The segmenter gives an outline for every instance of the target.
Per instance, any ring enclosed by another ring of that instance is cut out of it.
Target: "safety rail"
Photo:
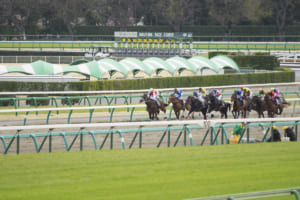
[[[93,94],[109,95],[120,94],[139,94],[148,92],[148,89],[141,89],[137,90],[119,90],[97,91],[35,91],[29,92],[31,91],[23,92],[16,91],[14,92],[0,92],[0,96],[7,95],[19,95],[46,94],[51,95],[64,94],[62,95],[71,94],[86,94],[84,95]],[[286,87],[286,91],[290,86],[295,86],[299,87],[297,91],[300,91],[300,82],[288,82],[286,83],[277,83],[255,84],[241,84],[245,87],[254,88],[275,87]],[[215,88],[222,89],[232,89],[239,88],[242,86],[240,85],[215,86],[213,85],[208,87],[206,86],[202,87],[205,89]],[[160,92],[170,92],[174,90],[174,88],[162,88],[157,90]],[[199,87],[177,87],[184,90],[190,90],[190,91],[199,89]]]
[[[130,112],[129,121],[132,122],[133,120],[133,114],[136,108],[146,108],[146,104],[132,105],[125,105],[103,106],[92,106],[89,104],[91,106],[78,107],[66,107],[56,108],[52,107],[46,108],[33,108],[17,109],[19,108],[13,109],[0,109],[0,114],[9,113],[16,113],[16,116],[18,116],[18,113],[25,113],[23,124],[25,126],[27,122],[27,118],[30,112],[35,112],[37,116],[39,112],[48,112],[46,120],[46,124],[49,124],[51,113],[52,111],[56,112],[57,115],[59,115],[59,111],[69,111],[68,117],[67,119],[67,123],[70,124],[71,118],[73,111],[78,110],[89,110],[89,118],[87,122],[92,123],[93,114],[95,110],[103,110],[107,109],[110,114],[109,121],[109,122],[113,122],[113,115],[116,109],[126,109],[128,113],[129,112]],[[294,102],[292,106],[293,112],[291,113],[295,113],[296,106],[297,104],[300,100],[300,98],[292,98],[288,99],[285,99],[290,102]],[[168,119],[170,120],[172,116],[173,106],[171,105],[169,110]]]
[[[109,122],[112,122],[113,115],[115,110],[118,109],[122,109],[126,108],[128,113],[130,110],[130,116],[129,121],[132,121],[133,117],[133,114],[136,108],[146,108],[146,105],[129,105],[127,106],[99,106],[79,107],[74,107],[54,108],[37,108],[17,109],[0,109],[0,114],[3,113],[16,113],[17,116],[19,112],[20,113],[24,113],[25,112],[24,120],[24,124],[23,125],[25,126],[27,121],[27,117],[30,112],[35,112],[37,116],[38,112],[48,112],[46,120],[46,124],[49,124],[51,113],[52,111],[56,111],[58,115],[60,111],[69,111],[68,117],[67,119],[67,123],[70,124],[71,118],[73,111],[78,110],[89,110],[89,123],[92,123],[92,119],[94,111],[97,110],[103,109],[107,109],[110,114]]]
[[[210,197],[204,197],[200,198],[186,199],[187,200],[243,200],[250,199],[265,198],[270,197],[283,196],[294,195],[296,199],[296,200],[300,200],[299,194],[300,192],[300,188],[290,188],[286,189],[283,189],[271,190],[255,192],[244,193],[236,194],[223,195]]]
[[[249,51],[253,50],[276,51],[300,51],[300,42],[243,42],[225,41],[196,42],[195,41],[192,43],[193,47],[192,48],[196,50],[244,50]],[[0,41],[0,49],[19,49],[17,50],[26,49],[41,49],[39,50],[48,49],[80,49],[89,48],[93,46],[106,46],[111,48],[115,48],[115,41]],[[141,48],[142,45],[139,45],[135,43],[130,43],[132,48]],[[152,43],[148,49],[151,49],[152,44],[153,45],[157,46],[159,43]],[[175,44],[175,48],[178,48],[180,46],[177,44]]]
[[[232,42],[228,41],[230,42],[193,42],[193,49],[200,50],[244,50],[249,51],[253,50],[274,51],[299,51],[300,49],[300,43],[298,42]]]
[[[91,107],[91,103],[90,99],[96,99],[93,104],[102,103],[101,99],[105,99],[107,105],[111,105],[113,101],[117,104],[117,99],[123,99],[122,103],[127,105],[132,104],[132,99],[134,98],[141,97],[141,94],[149,92],[145,89],[143,90],[129,90],[95,91],[51,91],[43,92],[39,91],[31,92],[0,92],[0,105],[5,101],[10,101],[12,106],[16,109],[21,106],[19,105],[21,100],[33,101],[33,103],[36,108],[38,107],[37,100],[47,100],[51,101],[51,105],[59,106],[57,100],[65,101],[68,106],[72,106],[72,100],[78,100],[79,105],[83,101],[84,105],[88,104]],[[244,85],[244,87],[255,88],[277,87],[281,87],[280,93],[284,98],[286,94],[287,95],[295,95],[300,98],[300,82],[293,82],[291,83],[282,83],[260,84],[256,84]],[[202,87],[208,90],[212,88],[216,88],[220,89],[222,93],[224,98],[227,96],[227,99],[232,93],[232,91],[228,93],[226,90],[240,88],[241,85],[232,85],[230,86],[220,86]],[[165,88],[163,89],[157,89],[160,93],[160,97],[166,101],[168,100],[169,93],[175,89],[169,88]],[[187,88],[181,88],[184,92],[183,96],[187,97],[191,95],[193,90],[198,90],[199,87],[189,87]],[[49,97],[15,97],[17,98],[9,97],[4,96],[24,96],[27,95],[49,95]],[[297,91],[288,91],[290,87],[297,87]],[[71,96],[53,96],[55,95],[73,95]],[[86,96],[89,95],[96,95],[99,94],[99,96]],[[80,96],[72,96],[74,95],[82,95]]]
[[[113,135],[118,134],[120,138],[120,143],[123,149],[127,148],[123,134],[128,133],[135,133],[128,147],[131,148],[135,142],[136,138],[139,137],[139,148],[142,148],[143,141],[142,140],[143,136],[142,135],[143,132],[151,132],[164,131],[157,144],[156,147],[161,147],[162,142],[166,139],[168,148],[171,146],[171,131],[176,130],[181,132],[177,135],[173,146],[176,146],[183,134],[184,145],[187,145],[187,136],[191,147],[195,144],[191,130],[196,128],[198,135],[201,129],[207,129],[199,145],[204,145],[205,142],[211,145],[218,145],[220,140],[221,140],[220,144],[228,144],[228,135],[226,129],[234,127],[243,121],[246,125],[247,134],[246,138],[241,137],[239,143],[243,142],[248,143],[252,142],[250,137],[249,130],[250,127],[262,127],[261,142],[264,142],[269,132],[269,128],[275,125],[278,126],[295,126],[295,133],[297,138],[298,125],[300,124],[300,117],[297,118],[275,118],[253,119],[237,119],[215,120],[205,120],[161,121],[128,122],[110,123],[93,123],[71,124],[40,125],[22,126],[1,126],[0,131],[2,134],[0,137],[3,147],[3,153],[7,154],[11,147],[14,141],[16,141],[16,154],[20,153],[20,143],[22,138],[31,138],[35,147],[36,152],[40,152],[47,139],[49,144],[49,152],[52,152],[52,137],[63,137],[66,151],[70,151],[73,145],[79,136],[80,140],[80,150],[83,150],[83,136],[88,135],[92,138],[94,149],[102,149],[110,135],[110,149],[113,149]],[[105,136],[100,146],[98,144],[95,135],[97,134],[104,134]],[[49,130],[45,133],[39,133],[21,134],[24,131],[34,131]],[[79,129],[75,132],[54,132],[54,130],[62,130]],[[73,136],[72,142],[69,145],[67,136]],[[42,138],[42,142],[38,144],[37,136],[38,137]],[[99,130],[92,131],[88,129],[90,128]],[[3,135],[8,131],[10,135]],[[15,135],[10,134],[14,131],[16,131]],[[266,132],[264,127],[269,127]],[[107,127],[107,131],[103,129]],[[208,138],[210,141],[206,142]]]

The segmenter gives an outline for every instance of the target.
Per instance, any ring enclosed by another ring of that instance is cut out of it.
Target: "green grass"
[[[248,192],[295,187],[300,186],[300,175],[299,171],[300,161],[300,143],[281,142],[283,143],[272,143],[248,144],[193,147],[185,147],[150,149],[105,150],[99,151],[69,152],[11,155],[0,155],[0,168],[1,172],[0,179],[0,199],[39,199],[70,199],[74,200],[91,199],[128,199],[132,200],[143,199],[179,199]],[[292,196],[276,198],[279,199],[293,199]]]

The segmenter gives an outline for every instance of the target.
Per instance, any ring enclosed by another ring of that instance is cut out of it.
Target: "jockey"
[[[154,88],[150,88],[148,92],[148,97],[156,103],[159,108],[160,104],[160,103],[158,99],[158,91],[153,89]]]
[[[204,97],[206,96],[206,92],[205,89],[200,87],[199,90],[199,94],[198,92],[199,98],[198,99],[202,102],[204,102]]]
[[[179,89],[175,88],[174,91],[173,95],[179,99],[182,104],[183,106],[184,104],[182,97],[183,91]]]
[[[241,90],[237,90],[236,93],[237,97],[241,102],[242,100],[242,91]]]
[[[279,94],[279,90],[276,88],[271,88],[272,95],[272,99],[276,99],[274,100],[274,104],[276,101],[276,104],[280,103],[277,101],[280,99]]]
[[[205,89],[200,87],[199,89],[199,93],[203,96],[202,97],[206,96],[206,90]]]
[[[198,93],[195,89],[193,92],[193,96],[194,98],[199,100],[200,102],[200,93]]]
[[[259,91],[258,96],[263,100],[265,93],[265,91],[261,88],[259,88]]]
[[[219,100],[222,100],[222,95],[220,91],[214,88],[213,87],[211,92],[213,95],[214,96]]]
[[[249,88],[243,87],[242,86],[243,90],[243,96],[248,97],[251,99],[252,97],[252,92]]]

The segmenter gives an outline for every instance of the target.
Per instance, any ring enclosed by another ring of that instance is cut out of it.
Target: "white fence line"
[[[4,113],[21,112],[32,112],[49,111],[57,111],[74,110],[79,110],[104,109],[111,109],[116,108],[114,109],[120,108],[124,109],[131,108],[144,108],[146,107],[145,103],[144,105],[133,105],[123,106],[125,105],[119,106],[93,106],[77,107],[73,107],[55,108],[35,108],[21,109],[17,109],[11,108],[13,109],[9,109],[1,110],[0,108],[0,113]]]
[[[110,95],[119,94],[137,94],[144,93],[148,92],[148,89],[142,89],[140,90],[120,90],[100,91],[44,91],[24,92],[0,92],[0,98],[2,94],[3,95],[22,95],[41,94],[49,94],[47,95],[56,94],[112,94]],[[269,86],[274,87],[274,85],[279,86],[300,86],[300,82],[293,82],[291,83],[278,83],[258,84],[243,84],[244,87],[251,87],[249,88],[258,87],[264,87]],[[232,88],[239,88],[242,86],[240,85],[231,85],[227,86],[217,86],[201,87],[206,89],[211,88],[225,89]],[[173,88],[167,88],[163,89],[158,89],[158,91],[163,92],[167,92],[172,91],[175,89]],[[198,90],[199,87],[188,87],[184,88],[180,88],[180,89],[187,90]]]
[[[257,122],[261,123],[284,122],[293,122],[300,121],[300,117],[296,117],[294,118],[259,118],[237,119],[230,119],[208,120],[187,120],[179,121],[181,120],[165,121],[156,121],[134,122],[128,122],[106,123],[93,123],[71,124],[66,124],[44,125],[39,125],[17,126],[1,126],[0,131],[18,130],[19,131],[26,130],[57,129],[63,129],[78,128],[82,129],[87,128],[101,128],[108,127],[112,128],[121,127],[143,127],[174,126],[181,126],[194,125],[198,125],[202,127],[207,127],[218,124],[236,124],[244,122],[245,123],[252,123]]]

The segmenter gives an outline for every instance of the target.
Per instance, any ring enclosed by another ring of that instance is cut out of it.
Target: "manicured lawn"
[[[29,199],[33,200],[50,199],[70,199],[74,200],[93,199],[128,199],[132,200],[143,199],[180,199],[258,191],[295,187],[300,186],[300,175],[299,171],[300,161],[300,143],[282,142],[280,143],[264,143],[229,145],[145,149],[108,150],[94,151],[29,154],[11,155],[0,155],[0,199]],[[293,199],[292,196],[276,198],[277,199]]]

